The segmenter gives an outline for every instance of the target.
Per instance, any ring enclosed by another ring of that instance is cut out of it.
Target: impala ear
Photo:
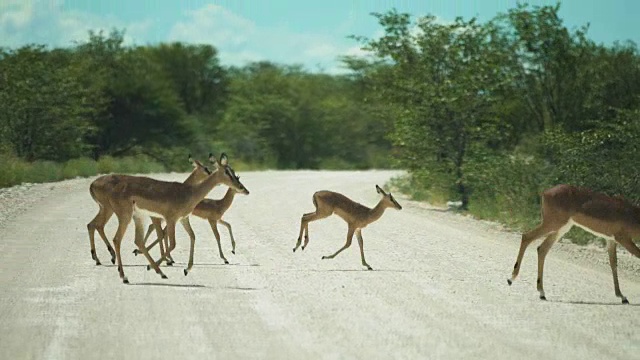
[[[192,165],[195,169],[198,165],[194,159],[193,159],[191,154],[188,155],[188,160]]]
[[[226,154],[226,153],[223,152],[220,157],[220,159],[219,163],[223,166],[227,166],[228,162],[228,158]]]
[[[209,163],[214,165],[216,169],[220,166],[220,165],[217,158],[215,157],[213,153],[209,153],[209,155],[208,159]]]
[[[381,189],[376,183],[376,190],[379,194],[386,195],[386,194],[383,189]]]

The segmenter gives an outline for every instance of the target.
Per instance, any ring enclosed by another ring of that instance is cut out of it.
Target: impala
[[[90,194],[92,198],[99,206],[99,212],[87,225],[89,236],[92,260],[96,261],[96,265],[102,265],[96,253],[94,239],[96,229],[112,257],[111,260],[112,264],[115,264],[116,260],[115,252],[111,246],[104,232],[104,227],[113,215],[113,210],[109,201],[110,193],[114,191],[112,187],[108,188],[109,182],[105,181],[105,177],[110,175],[104,175],[93,181],[90,186]],[[183,183],[193,184],[202,180],[211,172],[197,160],[192,159],[190,154],[189,159],[194,168],[189,176]],[[161,253],[164,254],[164,247],[161,246]],[[154,221],[158,218],[150,217]]]
[[[108,184],[103,188],[114,189],[107,196],[111,208],[118,218],[118,228],[113,240],[120,277],[124,283],[129,283],[123,271],[120,249],[122,238],[129,224],[133,218],[135,225],[135,241],[138,248],[147,259],[151,267],[163,278],[167,277],[149,255],[144,245],[143,238],[144,225],[143,221],[144,215],[162,218],[167,222],[166,231],[172,245],[175,246],[175,230],[176,224],[179,220],[190,235],[190,256],[188,265],[184,272],[186,276],[193,266],[193,257],[195,241],[195,235],[190,226],[188,216],[199,202],[218,184],[223,184],[241,190],[245,188],[239,181],[228,164],[227,155],[222,153],[220,160],[216,160],[216,169],[212,172],[205,168],[210,174],[205,180],[195,185],[175,182],[160,181],[146,177],[125,175],[107,175],[101,178],[101,183]],[[172,249],[169,249],[165,255],[159,260],[162,261]]]
[[[538,255],[538,269],[537,288],[541,300],[546,300],[543,284],[543,273],[545,258],[552,245],[575,225],[595,235],[607,239],[609,260],[613,278],[615,295],[621,299],[623,304],[628,304],[628,300],[620,291],[617,272],[617,243],[621,245],[634,255],[640,258],[640,249],[633,243],[632,239],[640,236],[640,207],[633,204],[622,198],[608,196],[585,188],[568,185],[558,185],[543,192],[541,209],[542,221],[540,225],[532,230],[523,234],[519,251],[511,278],[506,281],[510,286],[518,274],[526,248],[537,239],[546,237],[537,249]]]
[[[223,253],[221,245],[220,235],[217,228],[217,224],[221,224],[227,228],[231,239],[232,247],[232,253],[235,254],[236,245],[230,224],[222,219],[223,215],[230,207],[236,193],[248,195],[249,191],[245,189],[240,192],[236,188],[229,187],[223,198],[219,199],[203,199],[193,210],[192,215],[208,220],[217,242],[220,257],[226,264],[230,264]],[[164,229],[161,229],[156,240],[147,247],[147,251],[157,244],[162,244]],[[148,229],[144,239],[146,244],[147,239],[155,228],[157,232],[157,224],[151,224]],[[141,253],[136,249],[133,254]]]
[[[363,228],[379,219],[387,208],[394,208],[398,210],[402,209],[401,205],[395,200],[391,193],[386,193],[376,184],[376,191],[383,196],[373,209],[358,203],[339,193],[330,191],[319,191],[313,194],[313,201],[316,211],[302,215],[299,235],[296,245],[293,249],[294,253],[301,244],[303,233],[304,232],[305,241],[302,250],[308,245],[309,239],[308,223],[314,221],[328,217],[334,213],[343,219],[348,225],[346,244],[332,255],[324,256],[321,259],[332,259],[344,250],[350,247],[354,233],[356,234],[360,250],[362,265],[372,271],[372,267],[365,260],[361,230]]]

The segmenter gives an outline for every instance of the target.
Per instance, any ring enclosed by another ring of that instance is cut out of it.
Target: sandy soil
[[[471,359],[627,359],[640,357],[640,269],[640,261],[619,249],[621,288],[632,304],[624,307],[615,296],[605,250],[562,243],[553,248],[546,262],[545,287],[548,302],[537,299],[535,243],[526,254],[519,279],[510,288],[507,283],[519,245],[519,234],[502,231],[498,225],[447,212],[397,196],[404,210],[388,210],[380,220],[363,230],[367,260],[376,271],[366,271],[361,267],[357,242],[333,260],[321,260],[321,256],[333,253],[345,243],[346,225],[337,216],[310,224],[310,246],[302,252],[292,253],[302,214],[313,210],[311,195],[320,188],[339,191],[371,207],[380,199],[373,185],[383,184],[398,173],[389,171],[356,172],[268,171],[241,174],[243,182],[251,191],[250,196],[237,196],[225,219],[232,224],[238,247],[233,256],[226,229],[221,229],[225,254],[232,264],[224,265],[218,256],[215,241],[208,224],[199,218],[191,221],[197,236],[195,267],[187,278],[181,273],[188,256],[188,238],[181,228],[178,233],[177,266],[163,269],[170,279],[164,280],[146,269],[146,260],[131,253],[134,248],[132,226],[127,233],[122,255],[130,285],[122,284],[101,240],[96,243],[103,266],[95,266],[90,256],[86,224],[98,210],[88,193],[89,178],[49,184],[25,185],[0,191],[0,359],[170,358],[269,359],[386,359],[390,358]],[[182,181],[187,174],[162,174],[154,177]],[[219,186],[208,197],[220,198],[226,189]],[[117,223],[114,217],[106,232],[112,237]]]

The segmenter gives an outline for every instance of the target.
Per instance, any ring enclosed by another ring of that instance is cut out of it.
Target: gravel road
[[[293,253],[302,213],[313,211],[312,192],[323,189],[339,191],[370,207],[379,200],[374,184],[382,185],[398,172],[263,171],[240,174],[251,195],[238,195],[224,219],[231,223],[237,243],[237,255],[232,255],[227,230],[221,227],[224,251],[231,264],[225,266],[218,256],[216,243],[206,220],[191,219],[197,236],[194,269],[186,278],[181,272],[188,258],[188,237],[181,227],[178,231],[178,247],[173,254],[177,264],[172,268],[164,268],[168,281],[146,270],[146,259],[133,256],[133,225],[126,234],[122,254],[131,285],[123,285],[102,241],[95,242],[103,267],[91,261],[86,225],[98,210],[87,190],[92,179],[77,179],[56,183],[18,186],[0,191],[0,359],[191,359],[382,359],[397,358],[420,359],[640,359],[640,261],[619,249],[621,289],[632,304],[623,307],[615,297],[606,252],[598,247],[580,247],[564,242],[553,248],[546,261],[545,288],[548,301],[539,301],[536,289],[536,243],[527,251],[519,279],[510,287],[506,285],[519,247],[519,234],[504,231],[492,223],[479,221],[396,196],[404,208],[400,211],[389,209],[381,219],[363,230],[366,258],[375,271],[367,271],[361,266],[357,242],[333,260],[320,260],[345,244],[346,224],[336,216],[310,224],[310,243],[306,250]],[[160,174],[153,177],[181,182],[188,174]],[[226,189],[218,186],[208,197],[220,198]],[[113,236],[116,226],[115,217],[107,226],[107,235]]]

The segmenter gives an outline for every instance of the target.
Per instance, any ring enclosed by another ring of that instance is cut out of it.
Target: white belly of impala
[[[153,217],[160,218],[164,220],[166,220],[163,215],[162,215],[151,210],[141,208],[134,204],[134,216],[141,217]],[[185,216],[185,217],[178,219],[180,220],[189,216]]]
[[[154,217],[164,219],[164,216],[160,214],[147,209],[144,209],[139,207],[134,204],[134,216],[141,217]]]
[[[615,239],[611,236],[600,233],[593,230],[576,222],[571,219],[570,222],[571,225],[574,225],[592,234],[593,235],[603,238],[607,240],[613,240]]]

